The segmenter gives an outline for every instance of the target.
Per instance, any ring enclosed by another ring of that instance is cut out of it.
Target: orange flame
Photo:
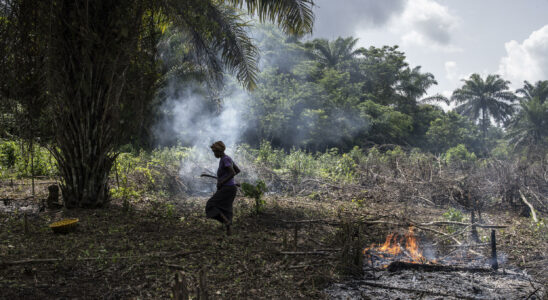
[[[376,253],[382,257],[386,255],[396,256],[403,253],[409,257],[408,262],[415,263],[424,263],[428,261],[422,254],[419,248],[418,242],[414,234],[414,228],[410,227],[407,233],[402,237],[396,233],[392,233],[388,235],[384,243],[384,244],[375,246],[373,243],[370,247],[364,249],[363,252],[366,256],[368,250],[374,249]]]
[[[397,255],[401,253],[402,251],[401,247],[397,240],[397,236],[393,233],[386,238],[385,242],[379,250],[379,251],[393,255]]]
[[[406,248],[413,261],[414,262],[418,262],[422,263],[426,261],[426,260],[419,249],[416,237],[414,235],[414,229],[413,227],[409,227],[409,231],[405,234]]]

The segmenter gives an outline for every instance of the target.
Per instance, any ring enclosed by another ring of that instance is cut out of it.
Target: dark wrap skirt
[[[221,211],[228,220],[232,221],[233,213],[233,204],[236,194],[237,190],[237,186],[223,186],[217,190],[213,196],[207,201],[205,211],[206,209],[206,217],[218,220],[222,223],[225,222],[220,215]]]

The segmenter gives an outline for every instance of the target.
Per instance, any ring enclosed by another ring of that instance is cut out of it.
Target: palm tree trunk
[[[487,128],[486,115],[486,111],[485,107],[482,107],[482,128],[483,140],[484,144],[486,140]]]
[[[56,60],[51,62],[50,88],[56,93],[54,119],[56,131],[55,137],[56,147],[51,150],[58,163],[61,180],[60,185],[66,207],[100,207],[109,201],[108,178],[116,156],[115,149],[120,140],[122,122],[120,116],[121,100],[125,95],[128,72],[138,39],[134,38],[123,38],[118,29],[108,25],[113,19],[112,11],[119,12],[132,3],[128,1],[85,1],[85,6],[78,2],[64,0],[62,5],[55,11],[56,17],[53,26],[52,50],[59,51],[62,55],[52,55]],[[137,30],[141,21],[139,17],[122,19],[124,28],[130,30],[127,36],[136,36],[132,30]]]
[[[58,150],[54,151],[59,167],[60,174],[62,179],[61,188],[65,204],[68,208],[79,207],[99,207],[109,201],[108,177],[114,161],[114,155],[112,155],[113,141],[109,139],[108,128],[110,124],[102,121],[90,111],[72,112],[79,117],[63,120],[64,126],[59,126],[57,137]]]

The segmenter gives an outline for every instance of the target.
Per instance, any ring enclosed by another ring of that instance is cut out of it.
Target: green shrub
[[[293,148],[284,160],[284,166],[291,174],[292,178],[296,179],[302,176],[313,176],[316,172],[317,161],[314,156],[302,150]]]
[[[17,146],[15,142],[11,141],[5,141],[0,143],[0,166],[3,168],[9,169],[14,167],[16,162],[17,157],[16,154],[17,150]]]
[[[445,162],[449,164],[461,164],[461,165],[465,164],[467,165],[476,162],[477,158],[475,154],[468,151],[464,144],[460,144],[447,150],[444,156]]]
[[[34,174],[36,176],[54,176],[58,174],[58,171],[55,160],[49,151],[45,148],[35,143],[32,149],[25,144],[20,145],[15,141],[4,141],[0,143],[0,164],[1,176],[5,178],[10,176],[23,177],[30,177]]]
[[[453,208],[448,208],[450,209],[446,212],[441,215],[448,221],[455,222],[462,222],[464,218],[464,217],[461,211]],[[448,227],[447,225],[447,230],[451,233],[455,232],[456,230],[456,226],[449,225]]]
[[[282,149],[273,149],[270,142],[266,141],[262,141],[256,155],[256,162],[261,163],[267,165],[271,168],[276,169],[280,169],[284,160],[285,154]]]
[[[258,214],[263,210],[266,203],[263,198],[264,193],[267,191],[266,185],[263,180],[259,180],[254,184],[246,183],[242,183],[241,186],[244,196],[252,198],[255,200],[255,209],[257,214]]]

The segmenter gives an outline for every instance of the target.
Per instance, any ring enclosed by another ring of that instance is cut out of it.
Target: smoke
[[[221,140],[227,147],[226,153],[234,158],[233,154],[247,125],[242,119],[242,114],[249,100],[249,94],[242,89],[233,87],[228,90],[229,85],[218,95],[212,95],[204,90],[206,87],[197,83],[192,83],[186,88],[182,89],[175,83],[170,83],[165,93],[169,95],[162,108],[166,116],[155,128],[155,134],[161,144],[168,144],[174,141],[183,146],[191,148],[186,157],[182,159],[179,175],[186,187],[188,194],[204,194],[214,191],[215,185],[215,180],[207,177],[200,177],[200,174],[205,173],[215,176],[218,162],[209,147],[213,142]]]
[[[192,89],[187,89],[180,97],[168,99],[168,107],[170,107],[173,118],[170,125],[183,145],[188,145],[206,148],[215,141],[221,140],[229,147],[235,145],[239,140],[241,132],[245,129],[245,125],[241,118],[241,113],[245,108],[249,96],[242,91],[238,91],[223,98],[222,101],[216,100],[216,103],[211,103],[212,100],[198,94],[193,93]]]
[[[181,163],[180,176],[188,190],[191,194],[211,192],[215,187],[215,180],[198,177],[202,173],[215,174],[218,162],[213,155],[209,147],[214,141],[222,140],[227,147],[226,153],[233,158],[245,174],[237,177],[253,180],[260,177],[253,169],[251,162],[237,151],[241,142],[250,142],[256,145],[263,139],[270,139],[261,134],[260,125],[266,122],[276,122],[277,118],[285,119],[297,110],[303,111],[302,103],[311,102],[310,98],[322,99],[327,96],[318,85],[313,84],[306,79],[306,74],[299,74],[300,81],[291,81],[292,87],[287,86],[286,82],[279,82],[277,86],[268,86],[267,89],[280,89],[278,96],[271,96],[268,90],[266,96],[272,99],[260,99],[266,95],[259,92],[251,94],[232,78],[227,76],[225,86],[219,91],[213,90],[203,83],[182,81],[173,78],[161,93],[167,97],[161,109],[164,114],[163,119],[158,122],[154,130],[158,143],[162,145],[178,144],[192,149]],[[354,113],[346,112],[342,109],[335,109],[329,117],[334,123],[345,128],[344,133],[336,128],[331,128],[319,134],[317,128],[321,122],[326,122],[325,116],[317,116],[312,108],[311,114],[298,113],[287,125],[283,133],[271,128],[269,133],[278,135],[278,139],[295,146],[304,145],[302,141],[313,140],[312,146],[324,143],[336,144],[368,129],[370,123]],[[306,59],[302,48],[295,45],[293,38],[285,36],[278,30],[269,25],[261,25],[253,32],[249,33],[261,50],[260,71],[273,70],[270,79],[279,71],[285,74],[293,72],[293,68]],[[315,95],[303,95],[298,91],[308,85]],[[286,101],[285,103],[269,102],[267,101]],[[256,109],[258,104],[265,106]],[[309,97],[308,101],[300,97]]]

